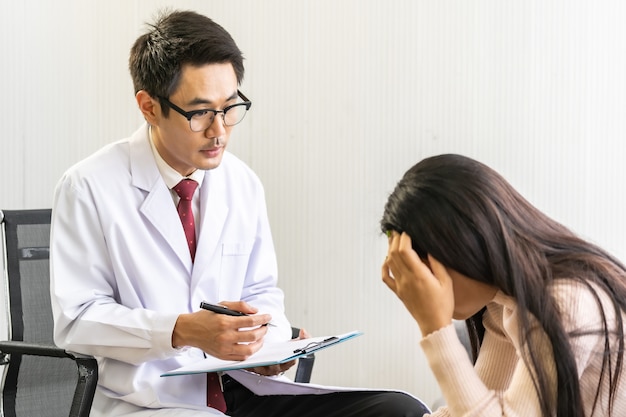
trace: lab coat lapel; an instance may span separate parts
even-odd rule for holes
[[[205,172],[205,176],[200,191],[200,202],[202,215],[195,260],[194,271],[192,275],[192,282],[196,282],[206,273],[210,272],[209,264],[221,254],[215,252],[222,250],[218,246],[226,218],[229,210],[226,201],[227,192],[224,177],[224,173],[220,166],[216,168]]]
[[[191,274],[192,264],[191,258],[177,211],[170,192],[160,174],[153,155],[148,136],[147,125],[134,134],[130,142],[130,167],[132,185],[148,193],[140,206],[139,210],[163,238],[165,245],[169,246]]]

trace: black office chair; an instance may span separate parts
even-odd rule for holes
[[[6,376],[2,391],[2,410],[6,417],[62,416],[81,417],[89,415],[97,383],[98,373],[97,362],[93,357],[69,352],[55,346],[53,340],[53,324],[49,290],[49,246],[51,209],[35,210],[10,210],[0,211],[0,220],[5,263],[5,282],[8,289],[9,341],[0,341],[0,369],[4,368]],[[314,359],[314,354],[299,360],[295,378],[296,382],[310,382]],[[292,328],[293,337],[298,337],[299,328]]]
[[[311,378],[312,372],[313,367],[315,359],[315,354],[311,353],[311,354],[298,358],[298,364],[295,375],[294,380],[296,382],[305,383],[309,383]],[[292,326],[292,339],[298,338],[299,336],[300,329]]]
[[[0,341],[0,363],[6,375],[2,391],[2,409],[5,416],[25,417],[42,416],[89,416],[98,376],[97,362],[94,358],[66,351],[55,346],[53,340],[53,323],[49,292],[49,244],[51,209],[31,210],[0,211],[0,222],[2,227],[5,267],[5,286],[8,290],[9,341]]]

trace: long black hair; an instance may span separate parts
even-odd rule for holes
[[[593,295],[602,314],[602,328],[593,330],[604,336],[604,359],[592,410],[597,406],[604,381],[609,381],[609,411],[613,404],[622,369],[624,342],[622,314],[626,309],[626,269],[622,263],[600,248],[580,238],[565,227],[541,212],[520,195],[502,176],[482,163],[460,155],[446,154],[424,159],[406,172],[388,199],[381,222],[383,233],[392,230],[408,233],[412,240],[413,248],[422,259],[429,253],[446,266],[472,279],[492,285],[517,301],[519,314],[519,330],[528,348],[522,356],[531,370],[543,416],[574,417],[584,417],[584,411],[575,361],[569,340],[581,334],[567,334],[562,323],[557,303],[548,287],[557,277],[576,280],[586,286]],[[531,331],[531,317],[535,318],[551,342],[557,375],[556,399],[552,395],[548,370],[544,368],[533,343],[539,343],[538,335]],[[484,330],[481,311],[466,321],[476,355]],[[611,301],[615,324],[608,319],[597,289],[606,293]]]

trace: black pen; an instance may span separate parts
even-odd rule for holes
[[[248,314],[238,311],[230,309],[222,305],[215,304],[211,304],[203,301],[200,305],[200,308],[214,312],[218,314],[222,314],[232,316],[248,316]],[[262,326],[275,326],[274,324],[270,323],[266,323]]]
[[[248,316],[245,313],[230,309],[224,306],[220,305],[213,304],[207,303],[203,301],[200,305],[200,308],[214,312],[218,314],[221,314],[233,316]]]

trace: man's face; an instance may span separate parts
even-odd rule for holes
[[[155,120],[152,124],[152,133],[155,146],[162,158],[173,168],[182,175],[186,176],[197,169],[207,170],[215,168],[220,165],[233,126],[224,126],[223,119],[220,113],[215,117],[211,125],[204,131],[194,132],[190,129],[189,121],[182,115],[169,108],[168,118],[164,117],[160,105],[155,97]],[[209,109],[220,110],[229,105],[234,104],[238,101],[237,89],[238,85],[235,73],[230,63],[218,63],[197,67],[186,65],[182,67],[180,84],[176,91],[168,98],[170,102],[188,112],[194,110]]]

